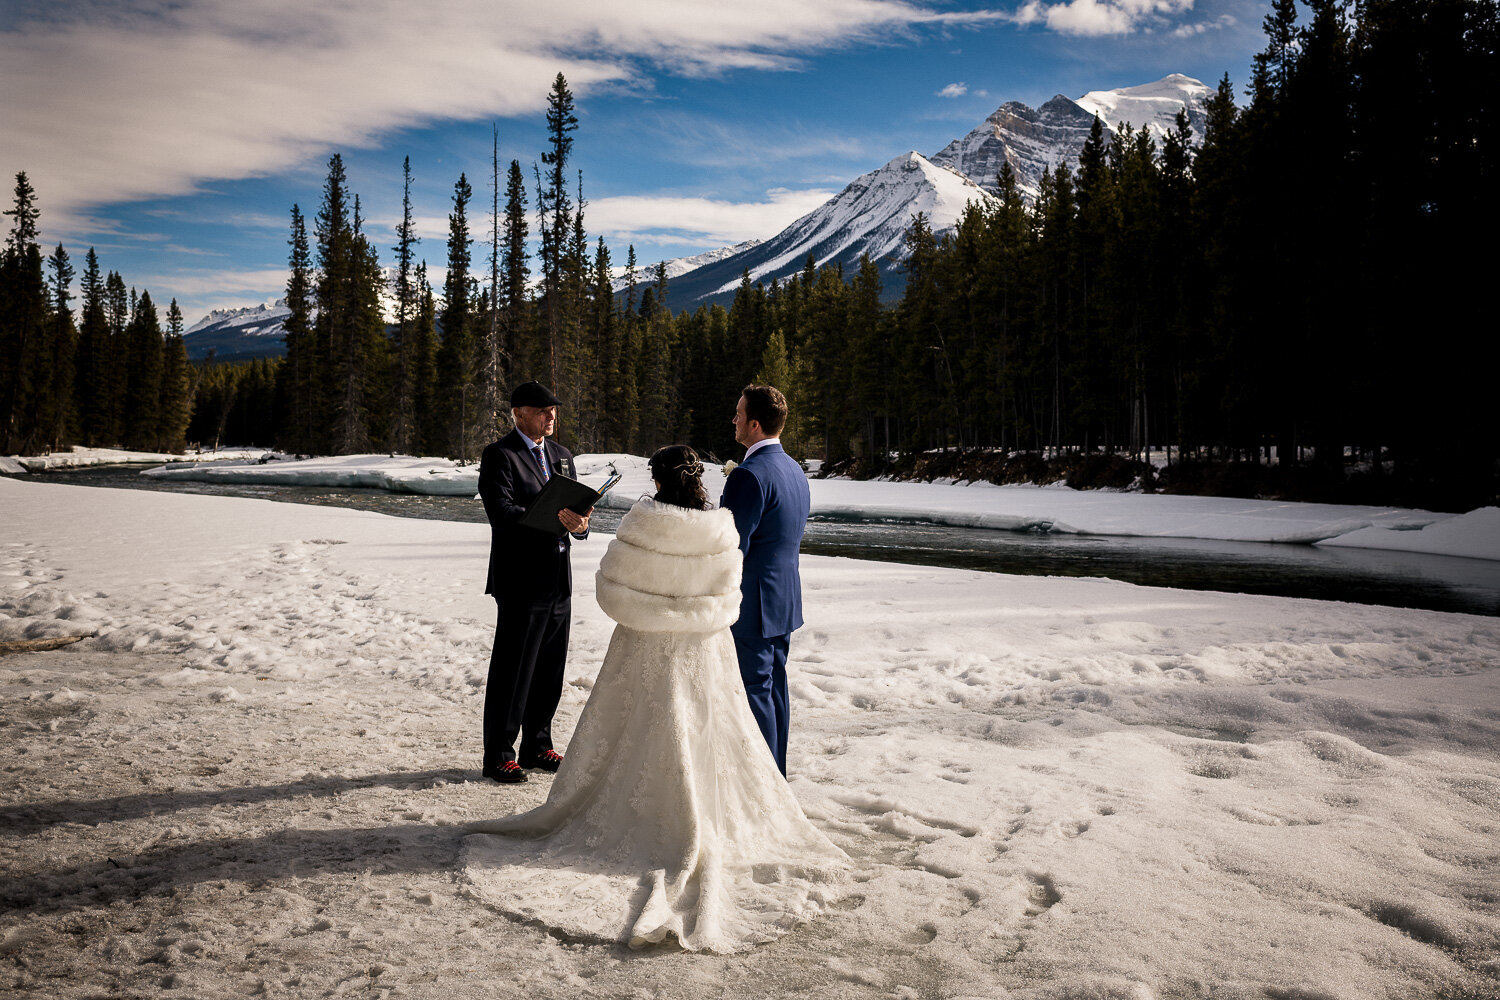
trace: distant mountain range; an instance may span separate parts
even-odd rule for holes
[[[900,266],[902,236],[916,212],[923,212],[935,234],[951,232],[969,201],[985,201],[997,190],[1000,165],[1009,162],[1028,201],[1036,196],[1043,171],[1077,159],[1097,113],[1110,133],[1122,122],[1161,134],[1173,128],[1176,111],[1185,108],[1197,142],[1203,134],[1209,86],[1177,73],[1152,83],[1113,90],[1093,91],[1075,100],[1059,94],[1035,110],[1019,102],[1006,102],[976,128],[928,158],[913,150],[854,180],[838,194],[770,239],[745,243],[667,262],[668,304],[674,311],[714,302],[728,304],[746,271],[754,281],[784,280],[803,269],[810,253],[818,265],[839,264],[850,277],[866,252],[880,265],[887,299],[898,297],[905,282]],[[282,320],[288,313],[282,301],[235,310],[215,310],[189,330],[185,338],[191,358],[203,358],[211,348],[220,360],[270,356],[284,353]],[[638,281],[643,287],[653,281],[654,263],[638,270]],[[616,268],[615,291],[625,287],[623,268]]]
[[[285,354],[283,322],[291,313],[283,298],[273,302],[237,309],[213,310],[184,332],[184,340],[190,359],[196,360],[208,357],[210,353],[218,361],[236,361],[278,356]]]

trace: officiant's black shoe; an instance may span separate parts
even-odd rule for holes
[[[544,770],[550,772],[557,772],[564,758],[549,748],[538,755],[525,759],[522,763],[522,767]]]
[[[497,766],[486,768],[482,772],[483,776],[501,783],[523,783],[527,781],[528,777],[525,772],[516,761],[505,761]]]

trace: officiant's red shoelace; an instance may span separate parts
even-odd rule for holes
[[[519,783],[527,781],[526,773],[517,762],[512,760],[503,762],[494,768],[485,770],[484,774],[492,779],[505,783]]]
[[[564,758],[553,750],[549,749],[542,752],[527,762],[527,766],[555,772]]]

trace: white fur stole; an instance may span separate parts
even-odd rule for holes
[[[618,623],[643,632],[713,632],[736,621],[740,606],[741,555],[732,514],[727,510],[696,511],[642,498],[625,514],[596,574],[596,596],[602,610]]]

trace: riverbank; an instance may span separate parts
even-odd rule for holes
[[[1081,490],[1103,489],[1166,494],[1301,502],[1427,508],[1454,513],[1500,502],[1500,476],[1459,469],[1444,482],[1433,477],[1431,468],[1416,477],[1388,461],[1379,469],[1370,461],[1347,456],[1336,468],[1308,461],[1295,465],[1247,460],[1237,461],[1177,456],[1154,450],[1145,462],[1120,454],[1070,452],[1054,455],[980,448],[935,450],[908,454],[881,464],[853,458],[826,467],[825,474],[862,480],[985,482],[994,485],[1062,485]]]
[[[793,639],[792,787],[810,814],[859,864],[859,890],[843,905],[769,946],[732,959],[570,942],[510,918],[464,870],[464,822],[526,808],[546,795],[547,777],[513,789],[478,781],[478,717],[494,611],[482,589],[486,527],[250,500],[36,484],[0,479],[0,638],[92,633],[67,649],[0,658],[4,888],[0,893],[0,980],[14,996],[77,997],[178,988],[198,995],[372,993],[457,997],[770,996],[1261,996],[1274,989],[1352,998],[1493,992],[1500,979],[1500,914],[1492,895],[1500,772],[1500,623],[1472,616],[1145,588],[1105,581],[1026,578],[805,557],[808,626]],[[592,600],[592,573],[609,539],[599,533],[575,549],[575,633],[558,733],[566,740],[601,661],[611,627]]]
[[[1401,508],[1299,503],[1219,497],[1171,496],[1096,490],[975,483],[864,481],[845,479],[812,479],[812,515],[821,518],[929,523],[1002,530],[1151,538],[1180,538],[1354,547],[1500,560],[1500,508],[1485,508],[1459,515]],[[167,464],[142,473],[157,480],[363,488],[435,496],[474,496],[478,485],[478,467],[440,459],[369,455],[300,459],[266,453],[248,459]],[[652,489],[645,459],[634,455],[577,455],[576,464],[581,480],[598,486],[612,470],[625,477],[604,503],[621,509]],[[720,466],[708,466],[704,478],[710,497],[721,493],[724,473]]]

